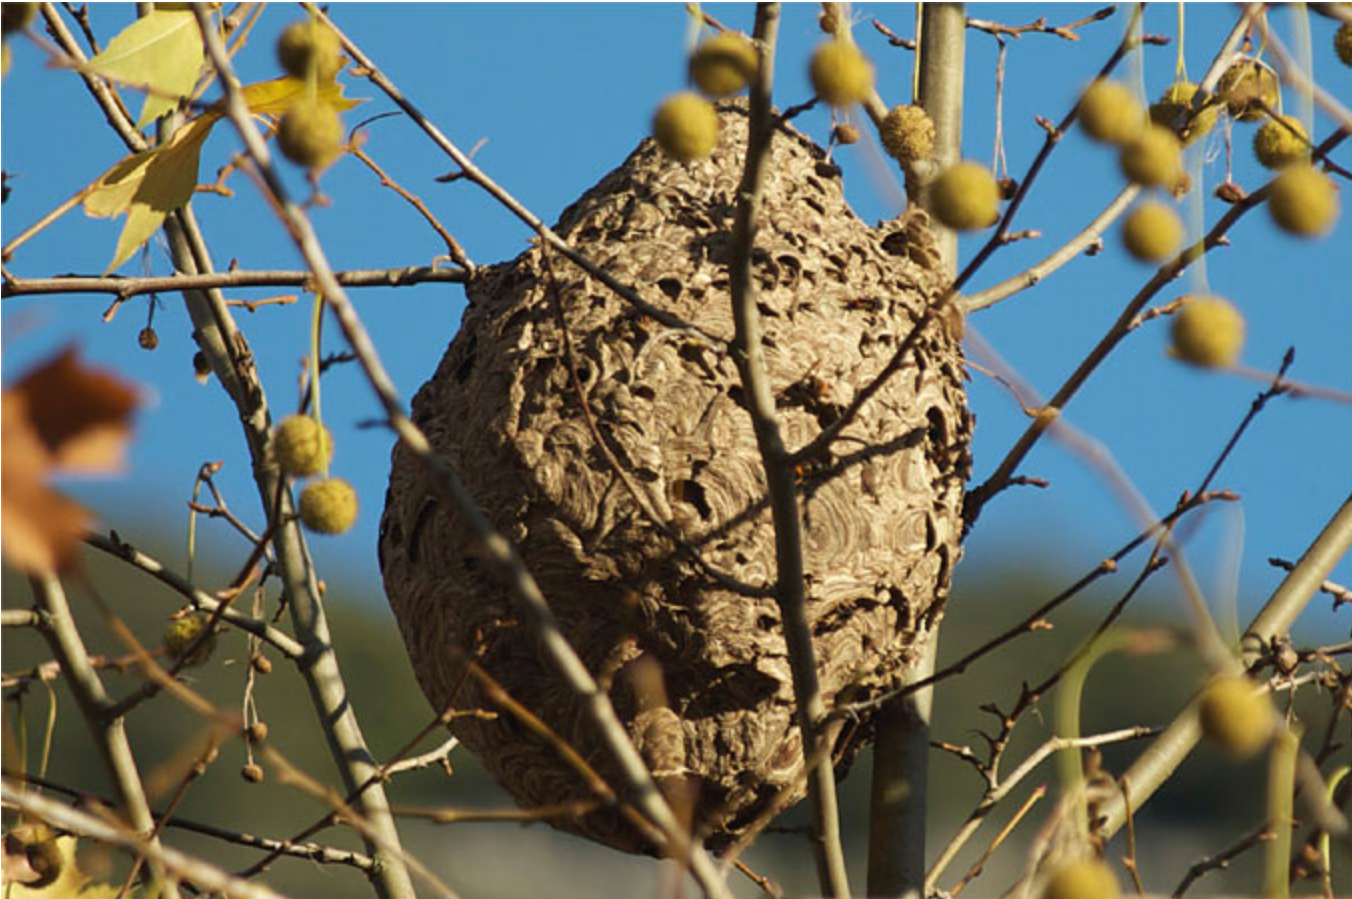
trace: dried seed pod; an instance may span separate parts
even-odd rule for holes
[[[438,370],[414,398],[412,416],[500,531],[516,545],[581,659],[604,683],[618,715],[663,789],[673,797],[695,795],[694,822],[714,850],[728,845],[768,809],[785,807],[806,795],[800,737],[780,610],[772,597],[743,595],[720,584],[668,535],[697,550],[705,564],[749,584],[773,581],[776,546],[760,456],[736,367],[725,347],[695,331],[660,324],[575,267],[555,261],[552,276],[535,247],[509,263],[483,268],[467,287],[471,305]],[[824,699],[868,699],[896,685],[942,610],[958,548],[970,429],[958,343],[937,323],[924,331],[906,365],[875,394],[829,452],[799,470],[808,610]],[[806,445],[880,371],[946,282],[922,211],[874,230],[847,207],[839,180],[823,173],[824,152],[787,124],[776,129],[767,163],[753,269],[765,332],[762,346],[787,445]],[[427,468],[400,445],[395,448],[379,546],[385,586],[423,690],[435,708],[496,708],[465,665],[471,657],[613,783],[621,782],[581,703],[540,652],[509,594],[456,511],[438,499]],[[746,105],[719,103],[719,140],[710,157],[677,165],[649,140],[564,212],[556,230],[575,248],[659,307],[725,342],[734,336],[729,288],[730,235],[747,139]],[[495,778],[526,806],[591,798],[586,784],[545,742],[504,712],[493,719],[458,716],[450,727]],[[614,809],[603,809],[553,823],[628,852],[652,849]],[[638,504],[594,442],[570,372],[581,381],[597,429],[643,500]],[[834,750],[847,761],[868,735],[867,719],[842,730]],[[567,365],[556,302],[570,333],[575,366]]]

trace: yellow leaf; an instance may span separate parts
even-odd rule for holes
[[[172,110],[179,99],[190,95],[204,62],[203,43],[194,14],[189,11],[163,10],[158,8],[129,26],[110,41],[106,48],[89,62],[97,73],[150,90],[137,123],[139,128]]]
[[[106,271],[111,271],[121,265],[145,243],[170,212],[182,206],[191,198],[196,186],[201,146],[219,116],[209,112],[193,120],[175,134],[168,144],[127,157],[98,179],[97,186],[84,201],[85,212],[96,217],[107,217],[129,212],[114,258]]]
[[[72,899],[80,895],[81,888],[90,880],[77,866],[75,854],[77,841],[75,837],[66,835],[55,837],[55,843],[60,855],[60,874],[54,882],[39,888],[31,888],[19,883],[10,883],[6,885],[4,896],[8,899]]]
[[[251,113],[261,115],[279,116],[299,100],[309,97],[307,81],[284,76],[278,79],[251,84],[243,88],[244,99]],[[331,106],[340,113],[351,109],[365,101],[343,97],[343,86],[334,80],[318,83],[313,95],[314,99]]]

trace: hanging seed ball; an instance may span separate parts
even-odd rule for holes
[[[298,165],[311,169],[318,169],[326,166],[341,153],[343,126],[337,111],[329,104],[316,101],[302,100],[291,106],[283,115],[278,125],[277,136],[278,146],[286,157]]]
[[[718,117],[710,103],[693,92],[682,92],[669,97],[659,107],[653,119],[653,135],[660,147],[671,156],[682,162],[690,162],[708,155],[718,140]]]
[[[245,781],[255,784],[260,783],[265,779],[264,769],[255,763],[249,763],[241,767],[240,775]]]
[[[1274,182],[1268,200],[1269,213],[1276,224],[1289,233],[1300,236],[1321,236],[1331,228],[1338,217],[1339,205],[1335,184],[1328,177],[1307,165],[1296,165],[1286,169]]]
[[[302,492],[299,503],[300,518],[305,526],[316,533],[333,535],[346,532],[354,525],[358,512],[358,502],[356,492],[347,481],[335,477],[311,482]]]
[[[1171,256],[1181,244],[1184,236],[1183,224],[1173,208],[1161,202],[1150,201],[1142,203],[1133,211],[1124,224],[1122,234],[1124,244],[1133,257],[1146,262],[1157,262]]]
[[[712,97],[725,97],[743,90],[754,76],[758,63],[756,49],[745,36],[729,32],[724,32],[703,42],[691,56],[689,67],[690,77],[703,93]]]
[[[886,152],[906,167],[917,161],[929,158],[933,151],[936,135],[935,125],[928,113],[920,105],[894,106],[888,113],[881,126],[881,138]]]
[[[1245,338],[1245,322],[1240,312],[1229,302],[1219,297],[1201,296],[1192,299],[1174,315],[1171,327],[1172,353],[1177,358],[1200,367],[1228,368],[1238,360]]]
[[[1304,129],[1296,116],[1277,116],[1260,127],[1255,134],[1253,145],[1254,154],[1261,165],[1271,170],[1277,170],[1309,159],[1311,150]]]
[[[1150,118],[1157,125],[1173,130],[1184,146],[1189,145],[1212,129],[1219,117],[1219,107],[1209,103],[1194,115],[1192,109],[1192,102],[1198,88],[1196,84],[1189,82],[1176,82],[1166,89],[1158,101],[1150,107]]]
[[[1199,715],[1203,734],[1234,756],[1250,757],[1265,745],[1272,731],[1272,709],[1267,698],[1255,692],[1255,684],[1245,676],[1222,677],[1211,683],[1204,691],[1200,700]]]
[[[332,459],[333,443],[331,433],[324,425],[308,415],[295,415],[287,418],[278,426],[274,437],[273,450],[279,465],[285,474],[295,477],[303,477],[321,473]]]
[[[208,625],[210,617],[207,613],[200,611],[193,611],[170,620],[162,635],[162,643],[168,656],[176,661],[188,651],[203,633]],[[212,633],[194,652],[183,661],[184,667],[197,667],[208,661],[216,645],[218,634]]]
[[[1343,23],[1334,35],[1334,46],[1336,54],[1342,63],[1347,66],[1352,67],[1352,23]]]
[[[956,230],[975,230],[990,227],[999,220],[1000,189],[990,171],[980,164],[961,161],[942,172],[929,187],[929,201],[932,212],[940,222]]]
[[[874,70],[872,65],[852,42],[839,39],[823,42],[816,50],[810,61],[809,73],[811,82],[818,97],[833,106],[844,107],[867,99],[872,93],[874,82]]]
[[[1087,859],[1070,863],[1059,868],[1047,882],[1042,895],[1044,899],[1118,899],[1121,895],[1119,884],[1111,869],[1100,860]]]
[[[1145,117],[1141,106],[1130,89],[1119,82],[1099,79],[1095,81],[1085,92],[1080,102],[1078,116],[1081,125],[1090,137],[1100,142],[1117,145],[1123,144],[1135,137],[1142,129]]]
[[[833,138],[835,143],[839,145],[852,145],[858,142],[861,136],[859,128],[851,124],[843,123],[835,126],[833,130]]]
[[[153,327],[147,326],[138,333],[138,344],[143,350],[152,351],[158,348],[159,342],[158,334]]]
[[[1279,83],[1276,74],[1256,60],[1245,59],[1231,65],[1222,77],[1217,87],[1217,94],[1225,98],[1228,111],[1236,120],[1247,122],[1259,121],[1265,117],[1268,109],[1277,107],[1279,99]]]
[[[331,81],[342,67],[341,45],[336,33],[326,25],[311,18],[291,23],[282,33],[276,45],[278,62],[287,74],[297,79],[307,79],[312,71],[317,81]]]
[[[1122,147],[1119,160],[1122,172],[1132,182],[1145,187],[1173,187],[1184,172],[1179,144],[1172,131],[1157,125],[1151,125],[1135,138]]]
[[[730,235],[748,138],[748,106],[738,100],[719,103],[718,144],[699,166],[681,166],[649,140],[565,210],[555,229],[569,244],[657,308],[650,316],[575,266],[554,265],[551,279],[538,246],[507,263],[482,267],[466,286],[472,302],[437,371],[413,399],[411,415],[535,577],[567,639],[589,671],[607,673],[603,689],[661,789],[682,804],[711,849],[725,848],[767,816],[807,795],[792,681],[780,611],[773,597],[733,590],[709,571],[758,585],[774,581],[774,530],[755,433],[727,344],[735,334],[730,291]],[[941,610],[957,558],[969,432],[958,344],[948,329],[921,331],[915,356],[859,412],[828,452],[801,471],[805,584],[823,700],[869,699],[898,683],[917,655],[919,626]],[[803,447],[887,364],[917,318],[947,284],[926,213],[918,208],[875,230],[854,215],[824,151],[787,123],[776,127],[766,161],[753,274],[763,317],[765,363],[787,445]],[[463,518],[436,490],[426,466],[400,444],[395,450],[378,547],[385,587],[422,688],[433,707],[500,709],[465,665],[472,658],[614,784],[621,779],[581,700],[561,680]],[[594,795],[551,746],[502,712],[496,718],[456,717],[449,728],[523,807],[586,800]],[[555,826],[628,851],[654,850],[613,807],[553,820]],[[574,392],[557,310],[561,309],[594,422],[642,500],[619,485]],[[848,763],[870,725],[839,732],[832,754]],[[856,463],[862,445],[892,448]]]

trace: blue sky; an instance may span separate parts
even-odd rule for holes
[[[546,222],[620,162],[645,135],[652,109],[664,95],[682,88],[690,29],[681,5],[454,5],[336,4],[332,15],[463,150],[486,140],[474,159]],[[148,312],[145,298],[127,304],[105,325],[106,297],[84,295],[3,302],[5,380],[68,342],[143,386],[147,394],[125,478],[66,485],[131,539],[153,519],[182,534],[194,475],[203,461],[225,460],[219,480],[233,508],[257,527],[260,515],[234,410],[217,385],[193,381],[191,325],[177,295],[166,295],[154,317],[161,344],[153,354],[136,346]],[[1205,588],[1226,597],[1228,570],[1242,558],[1237,599],[1245,620],[1281,579],[1265,559],[1298,556],[1352,489],[1352,406],[1280,399],[1258,418],[1216,483],[1243,494],[1243,504],[1209,516],[1189,544]],[[1107,446],[1151,506],[1162,513],[1206,471],[1260,387],[1256,382],[1189,369],[1165,357],[1167,320],[1155,320],[1128,338],[1070,405],[1066,420]],[[1352,391],[1352,290],[1348,283],[1352,216],[1320,242],[1282,236],[1260,208],[1243,219],[1205,265],[1159,295],[1162,302],[1204,287],[1234,300],[1250,323],[1244,363],[1274,370],[1287,346],[1296,347],[1295,379]],[[3,165],[16,179],[3,215],[6,240],[111,166],[124,152],[74,75],[46,68],[36,47],[19,41],[3,89]],[[1051,479],[1051,490],[1013,489],[990,504],[968,543],[966,566],[1018,570],[1041,559],[1078,574],[1134,535],[1138,525],[1093,470],[1064,448],[1047,441],[1027,459],[1021,473]],[[1104,253],[1073,262],[1036,288],[972,318],[971,325],[1040,393],[1050,395],[1153,272],[1127,258],[1112,230]],[[346,366],[325,379],[323,411],[339,442],[334,473],[355,483],[364,505],[353,533],[311,541],[325,578],[342,577],[380,603],[374,547],[392,437],[360,424],[378,416],[378,406],[355,368]],[[1034,115],[1058,120],[1111,51],[1128,19],[1125,7],[1109,20],[1085,27],[1078,43],[1034,33],[1009,43],[1003,125],[1011,174],[1021,177],[1043,140]],[[313,212],[330,259],[340,269],[427,264],[442,248],[417,215],[354,160],[344,159],[322,181],[332,205]],[[395,178],[426,201],[479,264],[507,259],[524,249],[529,231],[470,184],[432,181],[453,167],[406,119],[385,118],[370,127],[367,149]],[[976,290],[1023,270],[1080,229],[1122,186],[1113,155],[1072,132],[1055,153],[1014,225],[1045,236],[1001,250],[972,283]],[[407,398],[432,371],[459,323],[464,292],[453,284],[355,291],[353,296],[397,384]],[[300,258],[245,176],[234,175],[234,198],[200,194],[194,203],[220,267],[300,268]],[[301,358],[307,353],[310,300],[239,314],[275,411],[295,409]],[[77,210],[23,248],[9,266],[19,276],[101,272],[111,256],[121,222],[88,219]],[[905,37],[913,33],[912,6],[855,5],[856,39],[878,66],[880,89],[888,104],[910,100],[911,52],[890,47],[868,24],[875,15]],[[1027,422],[1003,389],[978,372],[972,382],[977,480],[991,471]],[[969,31],[964,155],[989,163],[992,154],[995,40]],[[839,152],[849,199],[867,222],[899,213],[894,172],[868,138]],[[778,106],[807,100],[806,59],[820,38],[812,5],[786,7],[775,83]],[[1187,6],[1186,69],[1199,79],[1238,11],[1228,4]],[[1201,169],[1200,208],[1184,204],[1184,217],[1212,224],[1226,208],[1209,193],[1223,176],[1225,155],[1219,127],[1189,157]],[[271,42],[298,10],[270,6],[237,63],[246,82],[276,76]],[[1332,22],[1312,18],[1315,75],[1335,96],[1352,97],[1352,73],[1331,54]],[[1056,22],[1072,20],[1098,7],[973,5],[969,14],[1017,25],[1046,13]],[[1173,78],[1177,50],[1147,47],[1141,62],[1147,95],[1156,97]],[[1235,128],[1234,178],[1250,190],[1267,180],[1249,152],[1252,125]],[[214,522],[205,527],[203,548],[233,568],[244,547]],[[239,143],[222,125],[207,144],[200,180],[207,182]],[[105,40],[132,19],[133,6],[96,5],[93,22]],[[394,109],[370,84],[346,77],[350,96],[370,98],[347,122]],[[1146,30],[1177,37],[1177,6],[1157,3],[1146,10]],[[120,272],[170,271],[159,241]],[[716,4],[708,9],[729,26],[751,29],[751,6]],[[795,123],[823,143],[829,132],[829,115],[815,110]],[[1292,46],[1294,17],[1287,8],[1271,14],[1279,34]],[[1330,634],[1336,619],[1320,610],[1306,622]],[[260,298],[285,290],[232,291],[231,298]],[[1352,562],[1343,561],[1334,578],[1352,583]],[[1321,140],[1333,126],[1320,115],[1314,131]],[[962,241],[964,257],[976,251],[980,236]],[[1334,157],[1352,166],[1346,145]],[[304,179],[286,173],[298,193]]]

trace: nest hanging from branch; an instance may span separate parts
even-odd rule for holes
[[[719,340],[733,339],[727,254],[748,132],[745,105],[720,104],[721,138],[713,156],[683,167],[664,157],[650,139],[563,213],[556,231],[621,282],[697,330],[658,323],[555,253],[547,266],[538,247],[479,273],[468,286],[469,309],[436,373],[413,401],[413,417],[501,532],[516,545],[583,661],[603,685],[658,783],[714,849],[724,848],[762,817],[803,797],[805,780],[789,663],[776,601],[738,591],[709,572],[758,586],[774,582],[775,544],[761,461],[736,368]],[[901,370],[866,405],[827,455],[799,469],[808,608],[824,699],[865,699],[895,686],[942,609],[957,556],[970,429],[957,341],[942,327],[930,326]],[[838,172],[809,139],[785,124],[774,136],[753,263],[764,327],[765,356],[787,446],[807,444],[880,370],[945,283],[922,212],[870,229],[844,202]],[[472,659],[613,785],[620,782],[577,699],[539,652],[510,597],[455,511],[437,500],[426,471],[401,444],[395,450],[379,544],[385,586],[422,688],[436,709],[493,710],[497,717],[458,716],[449,727],[521,805],[534,807],[594,799],[582,777],[545,738],[492,702],[466,665]],[[556,826],[628,851],[652,850],[614,808],[554,819]],[[834,745],[838,763],[845,764],[867,735],[858,724],[843,729]],[[593,422],[579,401],[574,371]]]

